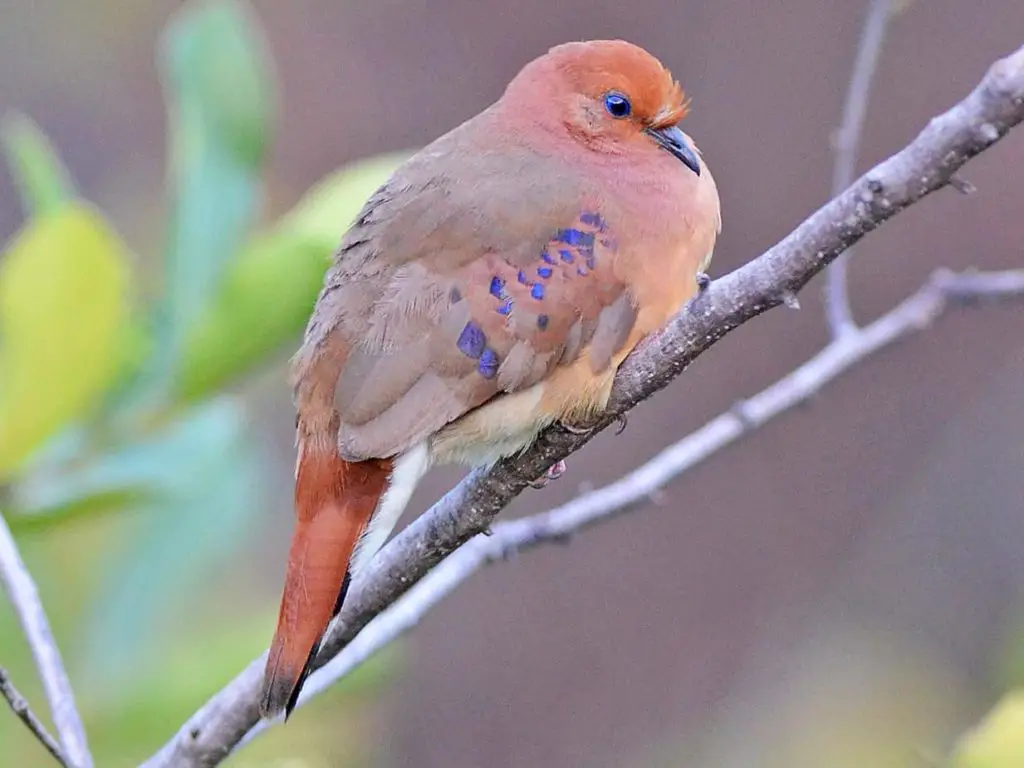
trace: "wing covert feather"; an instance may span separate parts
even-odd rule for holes
[[[543,380],[556,366],[574,362],[589,344],[595,373],[606,367],[629,335],[637,315],[626,287],[615,277],[612,260],[617,248],[609,226],[597,211],[582,210],[578,197],[574,204],[532,219],[530,233],[507,250],[498,249],[484,236],[474,236],[433,257],[408,260],[393,253],[374,252],[376,237],[360,230],[388,225],[380,213],[366,210],[346,238],[318,305],[330,310],[335,321],[320,334],[341,334],[349,351],[335,386],[335,406],[341,417],[339,448],[347,460],[392,456],[497,395],[522,390]],[[390,192],[383,190],[374,196],[378,204],[390,205]],[[508,222],[497,228],[507,233]]]

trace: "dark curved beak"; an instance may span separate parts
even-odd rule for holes
[[[649,128],[643,129],[657,144],[683,163],[697,175],[701,175],[700,163],[696,152],[686,139],[681,130],[675,125],[657,129]]]

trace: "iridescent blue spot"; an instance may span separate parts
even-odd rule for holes
[[[498,306],[497,311],[498,313],[505,316],[509,315],[512,309],[512,303],[511,299],[507,298]]]
[[[528,283],[527,277],[524,271],[520,270],[517,276],[518,282],[524,285]]]
[[[531,286],[531,297],[537,300],[540,300],[544,298],[545,289],[543,284],[536,283]]]
[[[603,227],[603,220],[599,213],[593,212],[583,212],[580,216],[580,222],[586,225],[592,226],[600,228]]]
[[[539,314],[537,320],[537,325],[540,330],[546,330],[548,326],[549,321],[549,317],[545,314]]]
[[[537,269],[537,272],[540,277],[546,279],[551,277],[553,273],[551,267],[543,266]]]
[[[541,252],[541,256],[542,260],[549,264],[556,264],[555,260],[550,254],[547,249],[546,249]]]
[[[585,232],[572,228],[561,229],[556,232],[555,239],[571,246],[593,247],[595,237],[593,233]]]
[[[499,364],[498,356],[492,348],[485,348],[482,353],[478,365],[478,371],[485,379],[490,379],[497,375]]]
[[[460,351],[467,356],[474,359],[480,358],[484,350],[486,343],[486,337],[482,329],[475,322],[470,321],[464,327],[457,341],[457,346]]]
[[[560,249],[559,252],[560,257],[564,262],[569,263],[573,263],[575,257],[571,251],[567,249]]]
[[[502,298],[504,286],[505,285],[504,280],[497,276],[494,276],[490,283],[489,291],[495,298]]]

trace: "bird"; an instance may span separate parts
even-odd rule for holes
[[[666,66],[643,48],[622,40],[595,40],[560,44],[522,67],[496,102],[410,157],[368,199],[333,255],[291,370],[296,417],[295,521],[276,631],[268,654],[258,702],[262,718],[291,715],[327,628],[342,607],[349,584],[386,541],[419,481],[431,466],[452,463],[481,467],[524,450],[550,424],[583,425],[606,407],[616,369],[634,347],[697,296],[722,226],[718,191],[700,151],[679,125],[689,110],[689,100]]]

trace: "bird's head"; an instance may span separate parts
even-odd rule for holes
[[[540,124],[550,131],[568,131],[572,139],[599,153],[622,154],[634,148],[665,150],[699,176],[701,167],[697,152],[677,125],[687,114],[688,102],[680,86],[660,61],[643,49],[624,40],[567,43],[556,47],[527,65],[510,84],[502,100],[507,112]]]

